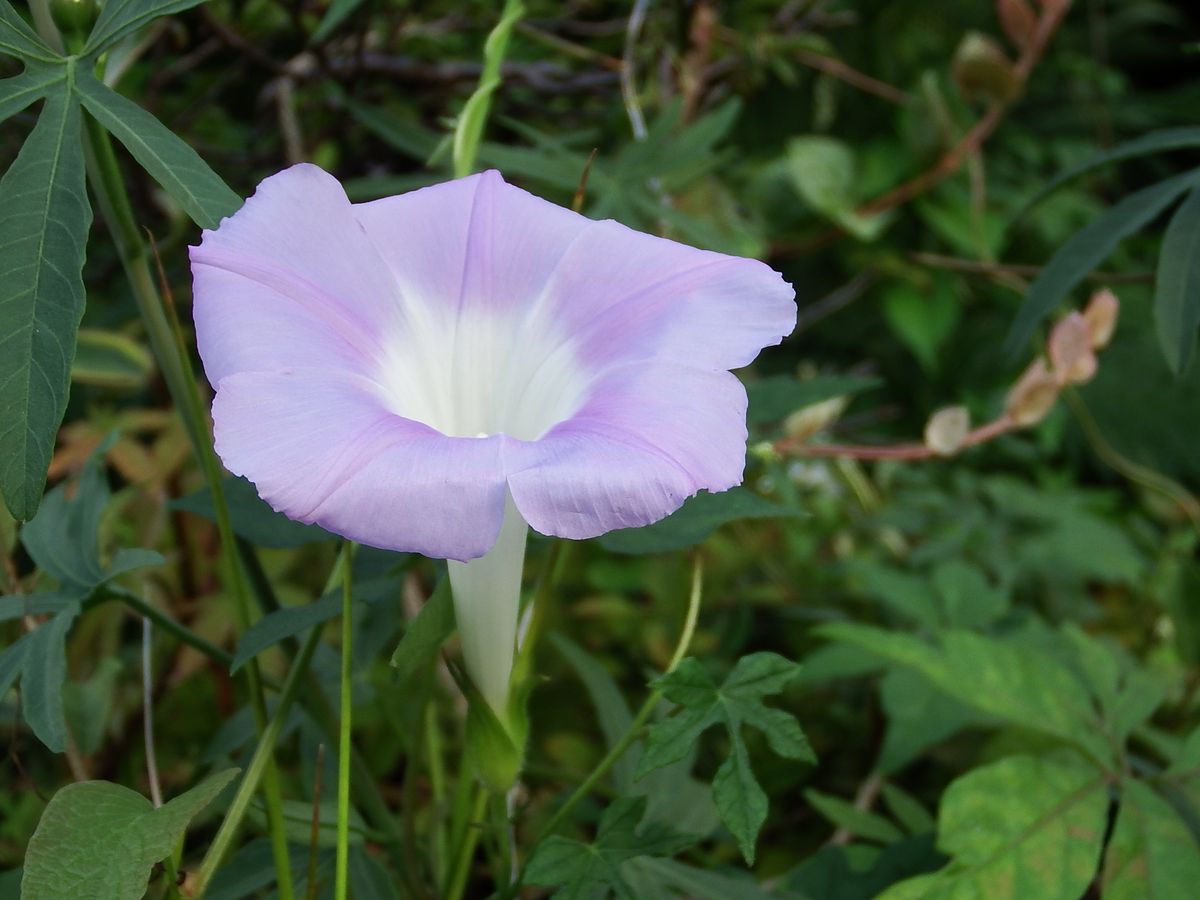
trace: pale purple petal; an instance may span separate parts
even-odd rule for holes
[[[736,377],[727,372],[704,371],[669,363],[645,363],[612,370],[595,386],[592,396],[578,413],[535,442],[511,442],[504,452],[509,486],[518,509],[533,528],[541,533],[576,539],[593,537],[614,529],[647,525],[668,515],[699,490],[722,491],[742,482],[746,436],[746,391]]]
[[[208,378],[214,386],[227,374],[244,371],[271,371],[284,366],[337,366],[357,357],[360,370],[380,353],[379,337],[395,326],[402,313],[391,274],[364,234],[340,183],[314,165],[297,165],[264,180],[238,213],[224,220],[216,231],[205,231],[201,245],[190,249],[195,282],[195,316],[198,343]]]
[[[229,375],[222,380],[213,407],[216,448],[228,470],[251,479],[266,502],[292,519],[315,524],[359,542],[384,549],[418,552],[436,558],[470,559],[484,554],[493,544],[501,526],[505,500],[501,439],[451,439],[425,426],[394,415],[381,404],[376,384],[358,376],[314,368]]]

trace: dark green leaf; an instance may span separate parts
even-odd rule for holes
[[[6,324],[0,336],[0,491],[15,519],[29,520],[37,510],[58,429],[66,407],[76,334],[84,306],[84,287],[81,273],[92,212],[85,191],[80,109],[63,87],[49,94],[36,125],[16,159],[0,181],[0,284],[0,320]]]
[[[1006,340],[1006,348],[1012,353],[1024,346],[1040,322],[1053,311],[1059,302],[1112,253],[1125,238],[1137,232],[1162,212],[1183,193],[1200,183],[1200,170],[1193,170],[1164,180],[1127,196],[1079,231],[1057,251],[1031,285]]]
[[[1007,897],[1025,900],[1079,900],[1095,875],[1104,839],[1108,799],[1104,774],[1076,757],[1013,756],[969,772],[952,783],[943,796],[938,819],[938,847],[953,858],[952,863],[941,871],[900,882],[882,894],[878,900],[952,900],[963,897]]]
[[[17,76],[0,80],[0,122],[21,111],[48,92],[59,82],[64,80],[66,73],[65,67],[56,66],[49,68],[30,69]]]
[[[403,682],[409,680],[423,670],[455,629],[454,607],[448,578],[443,578],[433,593],[406,627],[404,634],[391,659],[391,665],[397,669],[398,679]]]
[[[377,860],[361,845],[350,848],[348,867],[350,894],[356,900],[400,900],[393,877],[381,863]]]
[[[748,874],[739,875],[733,872],[718,872],[687,865],[670,859],[643,856],[622,863],[623,874],[651,879],[673,897],[677,895],[694,900],[769,900],[777,896],[759,887]]]
[[[67,674],[67,664],[65,643],[68,632],[81,608],[76,601],[33,631],[29,636],[21,683],[22,691],[22,714],[36,736],[50,750],[57,753],[65,752],[68,735],[64,712],[63,689]]]
[[[146,798],[122,786],[100,781],[78,782],[59,790],[49,802],[28,847],[22,884],[23,900],[102,900],[138,900],[144,895],[153,865],[170,854],[192,818],[213,800],[239,771],[232,769],[213,776],[156,810]]]
[[[137,161],[201,228],[216,229],[222,218],[237,212],[243,201],[203,160],[193,149],[144,109],[82,72],[76,76],[75,87],[86,109],[125,146]]]
[[[1200,844],[1172,806],[1143,783],[1130,779],[1124,785],[1115,828],[1106,853],[1102,879],[1104,900],[1171,900],[1192,895],[1200,883]]]
[[[0,702],[4,699],[20,674],[24,664],[30,638],[26,635],[4,648],[0,653]]]
[[[112,46],[125,36],[160,17],[183,11],[198,5],[206,0],[109,0],[104,5],[83,50],[83,56],[96,55]]]
[[[1159,256],[1155,288],[1155,319],[1162,350],[1174,374],[1182,374],[1187,368],[1194,350],[1200,325],[1200,190],[1193,189],[1172,217],[1164,235]]]
[[[334,536],[317,526],[295,522],[271,509],[258,495],[254,486],[244,478],[230,477],[222,481],[222,491],[228,505],[233,531],[239,536],[259,546],[278,548],[296,547],[314,541],[334,539]],[[216,515],[211,493],[205,489],[172,501],[170,506],[215,521]]]
[[[101,660],[96,670],[88,680],[81,682],[64,681],[62,695],[65,716],[77,750],[86,757],[98,752],[103,744],[109,725],[109,721],[113,708],[118,676],[122,670],[122,663],[114,657],[106,657]]]
[[[317,44],[325,41],[334,30],[362,4],[365,0],[332,0],[311,39],[312,43]]]
[[[790,892],[782,896],[801,900],[876,900],[888,886],[902,879],[934,870],[945,863],[945,857],[934,848],[934,835],[930,833],[890,845],[871,857],[869,865],[864,866],[861,855],[853,855],[859,847],[826,846],[806,860],[789,875],[784,883]]]
[[[700,543],[722,525],[742,519],[796,517],[796,511],[761,497],[744,488],[736,487],[720,493],[701,492],[684,503],[679,510],[661,521],[641,528],[622,529],[611,532],[599,538],[601,545],[611,552],[625,554],[639,554],[673,552]]]
[[[1075,166],[1070,167],[1054,177],[1028,202],[1018,216],[1022,216],[1032,207],[1062,185],[1094,169],[1128,159],[1174,150],[1200,146],[1200,127],[1180,127],[1153,131],[1104,151]]]
[[[0,51],[24,60],[43,62],[62,62],[62,57],[45,44],[13,8],[7,0],[0,0]]]
[[[760,652],[742,658],[719,688],[696,659],[685,658],[674,671],[653,682],[663,695],[681,708],[677,715],[654,724],[647,734],[645,750],[637,771],[638,777],[683,758],[706,729],[719,723],[728,732],[732,751],[713,778],[713,793],[721,819],[737,840],[746,860],[753,863],[757,833],[766,817],[768,802],[752,771],[741,728],[748,724],[764,733],[772,750],[781,757],[813,763],[817,759],[795,718],[781,710],[765,706],[762,699],[783,690],[799,674],[799,666],[774,653]]]
[[[678,834],[663,826],[649,825],[638,828],[645,812],[646,798],[618,798],[605,811],[600,821],[595,841],[589,844],[554,835],[537,844],[525,872],[525,881],[535,885],[559,887],[556,898],[587,898],[598,886],[607,885],[618,897],[635,900],[635,895],[618,868],[620,863],[641,856],[671,856],[693,843],[694,838]]]
[[[820,376],[803,381],[789,376],[772,376],[747,384],[749,403],[747,419],[750,425],[761,425],[782,420],[796,410],[837,397],[858,393],[880,386],[882,382],[877,378],[853,376]]]

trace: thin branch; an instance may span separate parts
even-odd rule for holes
[[[916,252],[909,255],[913,261],[930,267],[969,274],[976,274],[995,277],[1017,276],[1023,278],[1034,278],[1041,272],[1043,267],[1034,265],[1010,264],[979,261],[933,253]],[[1154,273],[1146,271],[1128,273],[1094,272],[1088,274],[1085,280],[1106,284],[1135,283],[1147,283],[1154,280]]]
[[[163,803],[156,756],[153,720],[153,707],[152,648],[152,624],[150,619],[142,617],[142,675],[143,697],[143,726],[148,780],[152,802],[155,808],[161,807]]]
[[[885,82],[864,73],[837,58],[802,48],[792,51],[795,60],[806,66],[822,72],[864,92],[898,105],[907,105],[912,99],[908,93]]]

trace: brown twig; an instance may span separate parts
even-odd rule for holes
[[[975,274],[994,277],[1009,276],[1017,276],[1023,278],[1034,278],[1042,271],[1042,267],[1034,265],[995,263],[924,252],[914,252],[908,256],[915,262],[930,267],[968,274]],[[1104,284],[1135,283],[1144,283],[1153,281],[1155,273],[1149,272],[1115,273],[1107,272],[1093,272],[1086,276],[1087,280]]]
[[[906,92],[856,69],[838,58],[801,48],[793,51],[795,59],[802,64],[831,76],[862,91],[899,105],[905,105],[911,101],[911,96]]]
[[[865,204],[859,211],[863,215],[876,214],[903,205],[932,188],[959,170],[971,155],[978,152],[995,131],[1006,114],[1021,94],[1033,70],[1043,55],[1050,41],[1072,5],[1072,0],[1052,0],[1043,4],[1037,27],[1031,39],[1014,64],[1012,71],[1012,89],[1007,99],[994,102],[983,117],[948,151],[928,170]]]
[[[784,438],[774,444],[776,450],[782,453],[819,458],[838,458],[864,460],[924,461],[934,459],[945,459],[944,455],[924,444],[904,444],[884,446],[833,444],[812,444],[792,438]],[[958,451],[985,443],[1018,428],[1017,423],[1005,415],[969,432],[958,446]]]

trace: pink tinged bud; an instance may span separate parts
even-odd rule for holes
[[[953,406],[941,409],[934,413],[927,422],[924,433],[924,444],[936,455],[946,457],[954,455],[961,447],[970,429],[970,418],[967,409],[962,406]]]
[[[1046,417],[1057,401],[1060,385],[1043,359],[1039,358],[1029,366],[1011,390],[1007,398],[1006,411],[1010,419],[1019,426],[1025,427],[1036,424]]]
[[[968,32],[963,38],[955,52],[952,64],[952,77],[961,94],[968,100],[979,100],[989,103],[1001,103],[1010,100],[1017,93],[1018,83],[1012,63],[999,43],[989,36],[976,32]]]
[[[1025,0],[996,0],[997,14],[1001,25],[1007,37],[1017,48],[1023,50],[1030,44],[1037,27],[1037,15]]]
[[[1100,349],[1108,345],[1114,332],[1119,312],[1119,300],[1111,290],[1106,288],[1095,292],[1083,313],[1083,317],[1088,327],[1091,345],[1095,349]]]
[[[1048,349],[1054,373],[1060,384],[1081,384],[1090,380],[1096,372],[1097,362],[1092,346],[1091,332],[1083,315],[1077,312],[1072,312],[1057,323],[1050,336]]]

